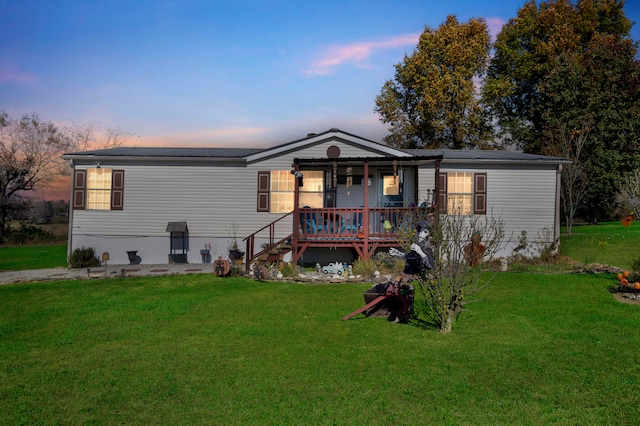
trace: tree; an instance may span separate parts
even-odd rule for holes
[[[11,118],[3,111],[0,115],[0,242],[5,234],[7,221],[11,213],[23,204],[22,192],[37,190],[59,180],[64,166],[59,158],[72,145],[67,133],[52,123],[43,121],[35,114],[25,115],[19,120]]]
[[[640,219],[640,168],[625,176],[620,188],[620,192],[623,198],[625,205],[622,207],[627,207],[632,210],[636,219]]]
[[[116,148],[128,143],[133,134],[117,127],[113,128],[108,128],[102,131],[101,127],[95,124],[87,124],[85,125],[74,125],[69,130],[73,145],[73,149],[79,151],[84,151],[98,149]]]
[[[586,124],[582,129],[576,130],[568,130],[562,126],[553,132],[560,140],[557,145],[560,149],[562,153],[562,157],[569,159],[572,163],[563,167],[561,174],[561,189],[560,196],[565,219],[567,233],[571,235],[572,227],[576,213],[585,203],[585,197],[588,189],[588,185],[586,163],[583,158],[582,152],[588,138],[589,128]]]
[[[433,249],[433,269],[422,269],[420,273],[413,275],[412,283],[416,289],[414,303],[416,310],[426,322],[436,327],[443,333],[450,333],[457,316],[465,310],[471,301],[470,297],[484,287],[490,279],[481,266],[482,261],[491,260],[504,246],[504,221],[491,212],[486,215],[475,215],[469,216],[460,214],[440,215],[430,228],[431,245]],[[412,221],[401,224],[400,236],[406,254],[411,250],[410,243],[415,241],[415,227]],[[483,249],[475,260],[469,257],[470,252],[467,248],[476,235],[480,236]]]
[[[489,58],[490,40],[486,24],[483,19],[472,19],[467,23],[459,24],[455,16],[449,16],[444,24],[435,31],[427,27],[421,36],[417,48],[410,57],[405,55],[403,62],[396,64],[395,78],[385,83],[376,101],[375,111],[380,114],[382,122],[389,124],[391,134],[384,138],[387,144],[400,148],[462,148],[474,146],[484,146],[491,138],[490,128],[487,124],[479,103],[474,79],[480,78],[486,70]]]
[[[595,220],[613,210],[615,192],[621,176],[638,163],[637,137],[640,126],[639,102],[640,84],[636,45],[629,37],[630,23],[623,11],[624,1],[612,0],[581,0],[576,3],[566,0],[545,1],[538,6],[535,1],[529,1],[519,10],[517,18],[510,20],[503,28],[494,44],[495,54],[490,64],[483,89],[483,100],[490,114],[498,123],[502,139],[530,153],[559,155],[567,150],[562,145],[570,141],[583,143],[581,149],[582,167],[587,184],[587,191],[583,196],[582,215],[589,215]],[[577,133],[582,134],[580,138],[573,138]],[[566,204],[573,209],[577,206]]]

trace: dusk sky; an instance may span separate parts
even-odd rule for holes
[[[337,128],[378,141],[388,133],[373,110],[375,99],[385,81],[394,77],[394,65],[412,52],[424,27],[438,28],[450,14],[463,23],[474,17],[485,17],[494,37],[504,23],[515,16],[525,0],[399,0],[395,1],[363,0],[240,0],[218,1],[195,0],[151,1],[121,0],[90,1],[70,0],[0,0],[0,108],[16,119],[28,112],[58,123],[95,124],[104,128],[117,127],[137,135],[129,144],[142,146],[265,147],[302,138],[308,133]],[[640,21],[640,0],[628,0],[624,10],[631,21]],[[632,31],[633,40],[640,40],[640,29],[636,24]]]

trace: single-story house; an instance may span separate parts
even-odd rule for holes
[[[127,264],[131,259],[148,264],[175,262],[198,263],[228,255],[228,247],[236,240],[247,265],[276,245],[296,262],[352,261],[356,257],[369,257],[376,251],[399,245],[395,228],[405,210],[425,208],[448,214],[447,203],[457,202],[458,213],[481,216],[491,210],[498,212],[505,223],[506,244],[501,256],[511,255],[523,230],[531,240],[551,244],[559,239],[559,197],[561,168],[570,161],[559,158],[505,151],[455,150],[400,150],[336,129],[331,130],[265,149],[225,148],[166,148],[122,147],[64,154],[72,168],[69,252],[79,247],[93,247],[98,255],[108,252],[110,264]],[[210,258],[201,256],[205,249],[210,250]]]

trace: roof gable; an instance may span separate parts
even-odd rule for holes
[[[246,157],[248,162],[253,162],[276,156],[279,156],[288,153],[297,151],[313,145],[325,143],[330,140],[334,140],[357,146],[363,149],[379,155],[383,155],[397,157],[408,157],[412,156],[411,154],[352,134],[334,128],[319,134],[310,134],[305,138],[290,142],[266,149]]]

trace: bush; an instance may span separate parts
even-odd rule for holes
[[[374,277],[374,272],[379,269],[377,263],[372,259],[364,259],[358,258],[353,263],[352,271],[355,276],[360,275],[366,279],[370,279]]]
[[[5,243],[11,245],[39,244],[55,242],[59,239],[51,232],[30,224],[21,223],[19,227],[15,229],[8,227],[5,237]]]
[[[75,268],[84,268],[89,267],[100,266],[100,261],[96,255],[94,249],[90,247],[88,248],[83,247],[81,248],[76,248],[72,253],[68,261],[70,267]]]

